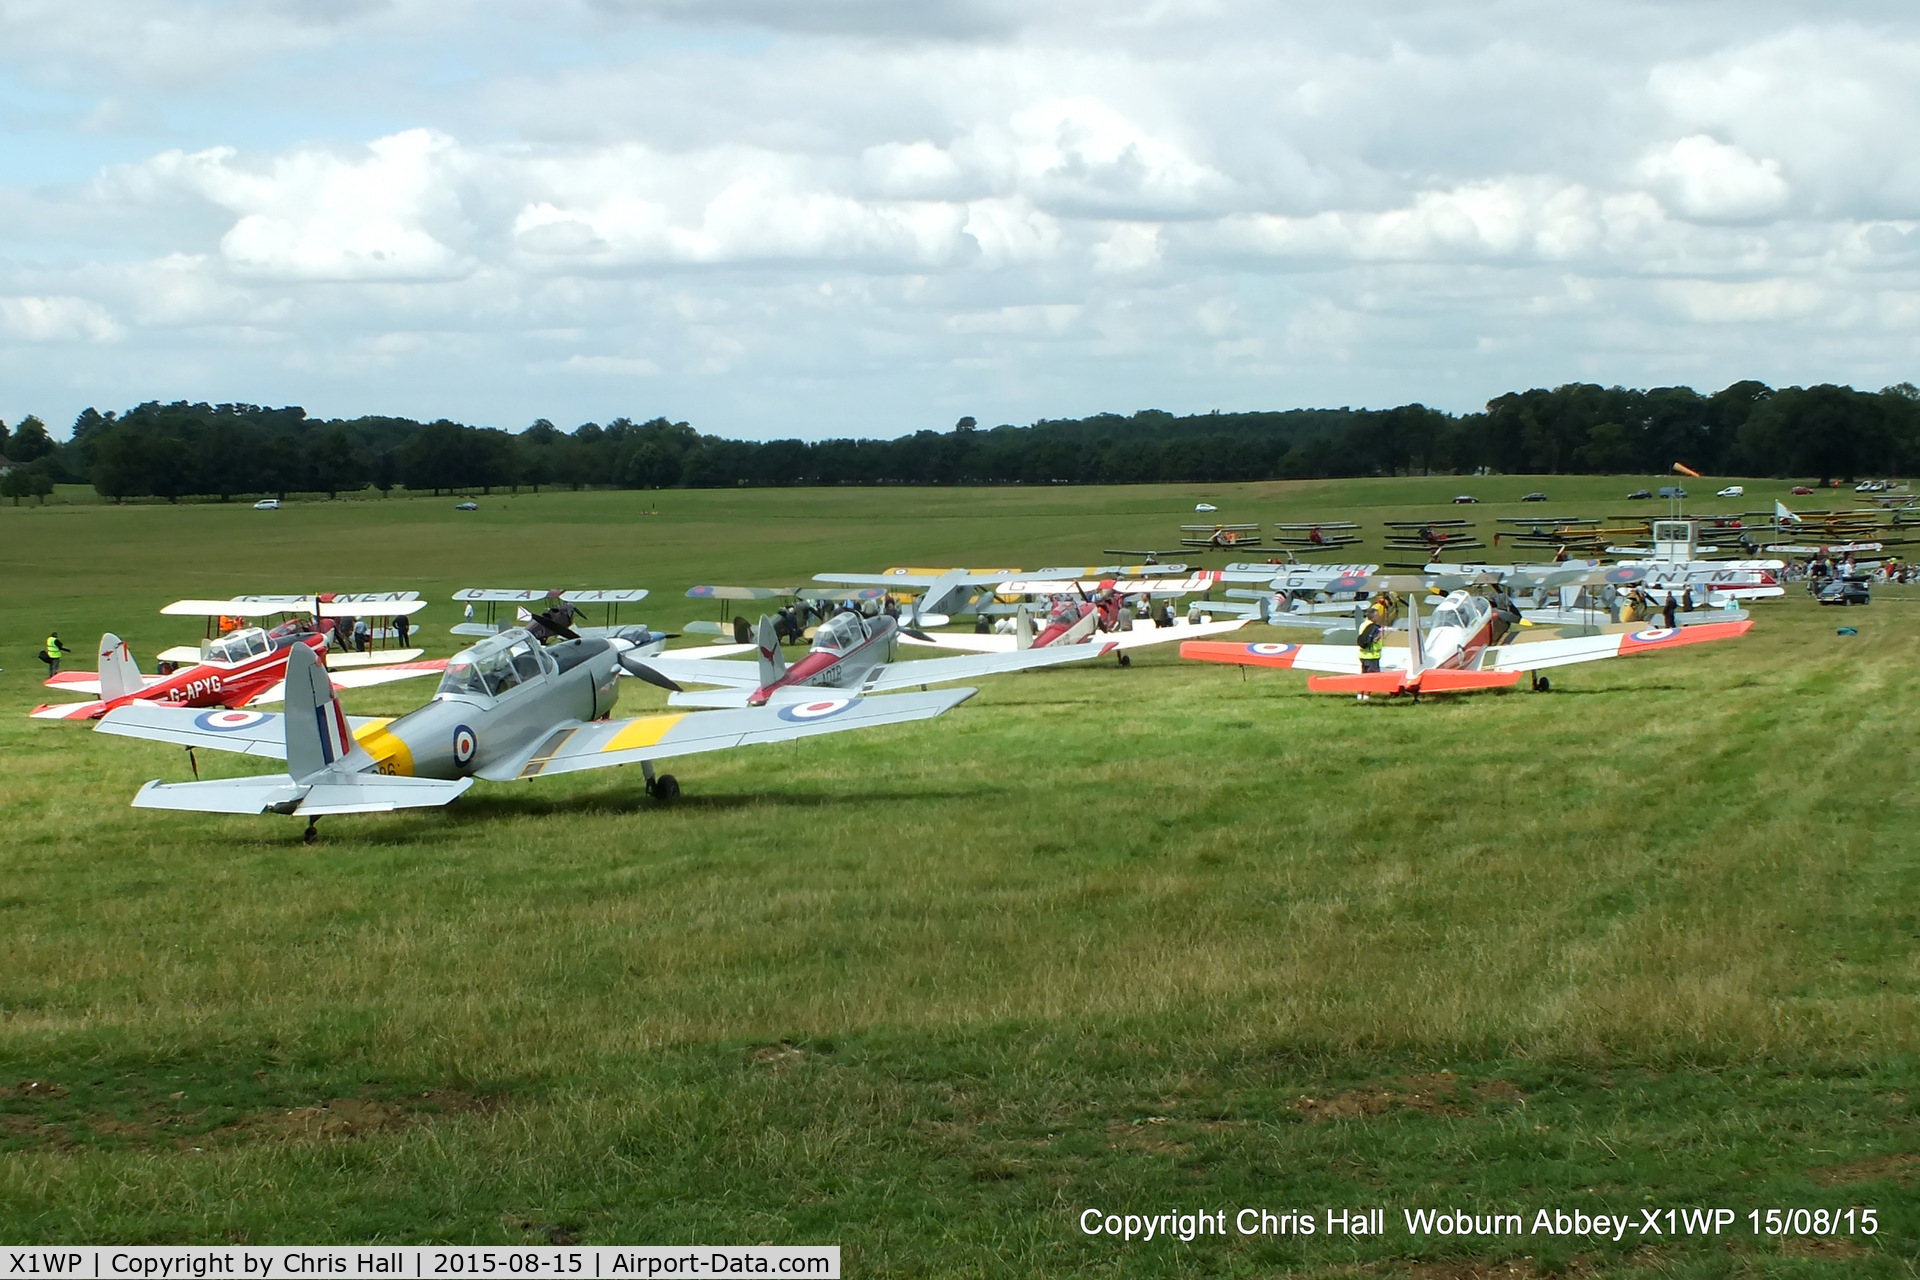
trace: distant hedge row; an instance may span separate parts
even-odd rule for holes
[[[1658,473],[1678,461],[1710,474],[1835,478],[1920,472],[1920,391],[1905,383],[1873,393],[1832,385],[1775,389],[1748,380],[1707,395],[1682,386],[1642,390],[1579,384],[1502,395],[1480,412],[1457,415],[1413,404],[1382,410],[1344,408],[1179,416],[1156,410],[980,429],[967,417],[949,431],[922,431],[892,439],[739,441],[698,433],[685,422],[616,420],[563,431],[544,419],[517,433],[442,420],[426,423],[401,418],[311,419],[299,408],[149,402],[119,414],[85,410],[66,443],[54,443],[31,417],[10,435],[0,424],[0,452],[30,467],[17,492],[39,481],[88,482],[109,498],[357,491],[368,486],[438,492],[551,485],[644,488],[871,484],[1162,483],[1469,472],[1483,467],[1515,474]]]

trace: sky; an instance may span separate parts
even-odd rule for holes
[[[504,427],[664,416],[733,438],[876,436],[1150,408],[1184,412],[1419,402],[1464,412],[1505,391],[1575,381],[1716,388],[1743,378],[1876,388],[1920,375],[1920,12],[1910,4],[1348,0],[212,0],[0,0],[0,419],[38,413],[60,434],[80,410],[175,399],[302,405],[316,417],[385,413]]]

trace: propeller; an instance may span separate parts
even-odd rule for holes
[[[671,692],[683,692],[682,686],[629,653],[621,652],[616,656],[620,667],[624,673]]]

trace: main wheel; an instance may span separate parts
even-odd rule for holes
[[[1117,662],[1120,667],[1130,667],[1131,663],[1129,655],[1122,651],[1118,656]]]
[[[677,798],[680,793],[680,786],[675,776],[670,774],[665,774],[658,777],[653,786],[653,794],[656,799],[662,802],[667,802]]]
[[[1536,676],[1533,681],[1532,687],[1534,692],[1547,692],[1551,691],[1551,683],[1549,678],[1544,676]]]

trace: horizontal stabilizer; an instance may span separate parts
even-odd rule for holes
[[[288,774],[170,784],[153,781],[142,787],[132,802],[134,807],[217,813],[252,814],[272,811],[306,816],[383,811],[413,807],[437,807],[449,803],[469,787],[473,779],[441,780],[375,775],[345,776],[308,785],[295,782]]]
[[[54,704],[42,704],[29,713],[32,718],[68,720],[79,720],[90,719],[100,716],[108,704],[103,701],[95,700],[82,702]]]

